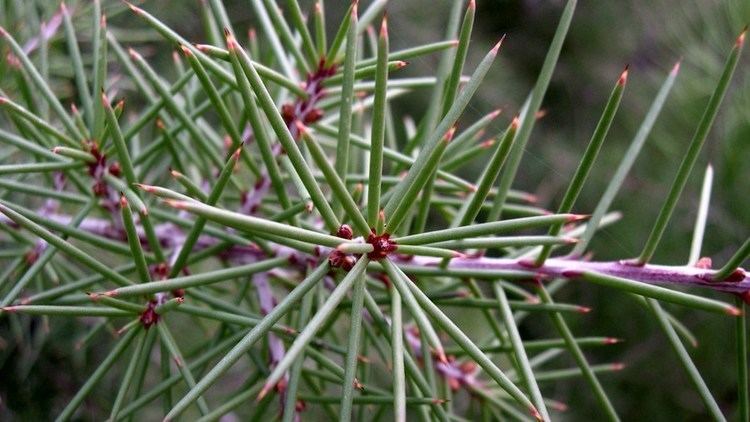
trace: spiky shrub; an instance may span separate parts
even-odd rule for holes
[[[744,45],[744,32],[736,39],[640,257],[614,262],[591,262],[586,253],[596,229],[617,219],[609,208],[656,120],[678,73],[679,63],[666,77],[642,125],[596,207],[574,206],[616,113],[627,82],[627,69],[617,78],[595,130],[554,214],[536,205],[532,195],[511,189],[577,4],[568,0],[538,78],[522,110],[490,142],[476,142],[498,112],[471,123],[460,118],[499,53],[501,39],[472,71],[465,68],[475,11],[474,1],[452,7],[445,41],[390,52],[383,1],[373,1],[361,15],[352,3],[330,42],[326,38],[324,7],[318,2],[306,18],[294,0],[281,12],[272,0],[251,2],[263,34],[240,44],[245,28],[234,27],[220,1],[212,0],[200,6],[211,44],[194,45],[159,20],[158,14],[130,5],[80,2],[70,9],[62,5],[46,23],[39,25],[33,3],[8,2],[6,24],[22,16],[24,24],[0,30],[6,49],[2,98],[2,216],[4,270],[0,276],[5,366],[14,358],[27,374],[48,338],[70,347],[60,351],[85,372],[75,394],[40,411],[66,421],[83,409],[92,419],[175,418],[214,420],[232,411],[245,417],[372,419],[528,418],[551,419],[562,404],[544,396],[540,384],[580,374],[608,418],[618,419],[597,373],[621,369],[622,364],[589,365],[582,348],[618,342],[610,338],[574,336],[565,319],[589,308],[554,301],[552,296],[571,280],[605,286],[640,301],[664,334],[712,418],[725,418],[683,344],[692,333],[661,305],[663,301],[736,319],[738,417],[748,419],[745,316],[750,279],[740,266],[750,253],[750,240],[716,271],[700,252],[711,187],[711,169],[707,170],[689,261],[685,266],[659,266],[650,262],[714,121]],[[168,83],[137,50],[126,52],[104,16],[132,13],[176,48],[176,79]],[[433,89],[420,124],[402,129],[389,104],[398,96],[420,86]],[[442,54],[436,75],[417,78],[397,77],[407,58]],[[530,315],[551,319],[554,329],[548,337],[522,340],[518,326]],[[462,177],[461,167],[483,153],[488,155],[476,181]],[[571,369],[541,369],[563,349],[578,365]],[[702,296],[708,289],[736,295],[735,305]],[[52,71],[60,71],[75,94],[67,96]],[[64,70],[51,69],[58,52],[63,43]],[[57,367],[48,376],[66,378],[68,369]],[[104,349],[102,356],[88,359],[84,353]],[[133,98],[133,108],[113,97]],[[469,315],[445,313],[456,306]],[[379,32],[370,29],[383,14]],[[91,41],[80,49],[79,36]]]

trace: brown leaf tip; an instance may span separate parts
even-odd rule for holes
[[[748,28],[748,26],[746,25],[738,37],[736,41],[736,45],[739,47],[741,47],[744,43],[745,38]]]
[[[446,133],[443,138],[445,142],[449,142],[452,140],[457,129],[457,127],[456,126],[452,126]]]
[[[626,65],[618,80],[618,85],[622,85],[621,86],[626,84],[629,70],[629,65]]]
[[[496,55],[497,54],[505,39],[506,38],[506,34],[504,34],[491,50],[491,53]]]
[[[189,57],[193,56],[193,54],[191,50],[186,46],[184,44],[180,44],[179,47],[183,54],[184,55],[187,57]]]
[[[681,65],[681,60],[678,60],[673,67],[670,73],[670,75],[675,75],[679,72]]]
[[[123,0],[126,5],[135,13],[141,15],[145,12],[144,11],[131,3],[127,1]]]
[[[129,47],[128,52],[131,58],[136,59],[142,59],[142,57],[137,51],[132,48],[130,48]]]
[[[380,33],[380,37],[385,38],[387,38],[388,34],[388,25],[387,20],[388,22],[387,12],[384,12],[381,24]]]
[[[512,120],[511,125],[511,129],[515,131],[517,130],[520,125],[520,121],[518,116],[515,116]]]
[[[232,33],[228,28],[224,28],[224,33],[226,42],[229,50],[232,50],[238,47],[238,45],[236,39]]]
[[[570,223],[577,222],[589,219],[590,218],[590,214],[570,214],[566,221],[566,223]]]
[[[483,149],[487,149],[491,147],[495,144],[495,140],[493,138],[489,138],[491,139],[488,139],[479,144],[479,147]]]
[[[544,420],[542,416],[536,407],[532,406],[531,408],[530,406],[530,412],[533,417],[538,421],[542,421]]]

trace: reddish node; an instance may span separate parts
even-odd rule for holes
[[[353,231],[351,227],[347,224],[342,224],[337,231],[336,236],[344,239],[351,240],[353,237]]]
[[[346,254],[338,250],[333,250],[328,258],[329,260],[329,265],[333,268],[341,268],[347,272],[353,268],[355,261],[353,257]]]
[[[119,162],[115,162],[110,165],[108,169],[109,173],[116,177],[120,177],[121,173],[121,168]]]
[[[144,310],[140,317],[140,320],[145,329],[147,329],[158,322],[160,316],[155,312],[156,306],[156,300],[152,300],[147,303],[147,307],[145,311]]]
[[[390,233],[385,233],[381,235],[377,235],[374,233],[370,233],[366,242],[373,246],[373,250],[366,255],[372,260],[380,260],[386,257],[397,249],[396,243],[390,239]]]

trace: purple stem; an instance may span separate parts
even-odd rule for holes
[[[532,275],[542,278],[577,278],[582,272],[592,272],[655,285],[668,285],[692,287],[701,287],[723,292],[740,294],[750,292],[750,273],[741,269],[735,272],[734,281],[712,281],[713,270],[689,266],[672,266],[649,264],[637,266],[620,261],[597,262],[556,258],[549,258],[542,267],[533,267],[528,261],[506,258],[475,257],[477,258],[454,258],[448,263],[447,269],[466,270],[505,271],[516,272],[520,275]],[[126,236],[122,228],[105,219],[89,217],[83,220],[78,228],[106,238],[125,241]],[[219,257],[235,263],[250,263],[267,257],[260,249],[251,245],[231,245]],[[162,223],[155,227],[156,235],[164,247],[177,249],[184,241],[185,236],[181,229],[172,223]],[[443,258],[416,256],[412,257],[393,254],[389,257],[395,262],[408,267],[440,267]],[[291,261],[303,264],[310,261],[319,259],[284,246],[272,245],[275,256],[288,256]],[[195,250],[201,250],[216,244],[219,240],[209,235],[201,235],[196,243]],[[53,213],[43,213],[45,218],[67,225],[73,219],[68,215]],[[329,248],[320,247],[318,256],[327,257],[330,252]],[[144,231],[139,226],[138,231],[145,248],[147,244]],[[0,223],[14,225],[6,216],[0,214]]]

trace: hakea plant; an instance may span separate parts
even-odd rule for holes
[[[593,262],[587,248],[597,229],[619,218],[609,208],[646,139],[678,74],[679,64],[668,74],[641,127],[594,210],[575,204],[618,109],[627,81],[627,68],[617,77],[599,122],[555,212],[537,205],[533,195],[511,189],[575,11],[576,0],[568,0],[537,81],[521,111],[491,141],[479,142],[499,111],[472,123],[459,120],[501,49],[501,39],[472,71],[464,68],[475,14],[475,2],[455,3],[444,41],[391,52],[384,1],[351,5],[331,40],[327,38],[322,0],[305,16],[295,0],[286,1],[282,10],[271,0],[250,2],[263,34],[233,26],[220,0],[202,3],[209,44],[193,44],[163,23],[154,7],[93,1],[60,6],[36,31],[20,24],[1,29],[6,77],[14,82],[0,96],[2,155],[0,204],[4,268],[0,277],[0,317],[17,335],[3,343],[37,353],[63,316],[78,320],[76,354],[101,342],[112,346],[62,408],[47,409],[61,420],[72,419],[92,397],[107,400],[110,421],[161,412],[164,419],[216,420],[229,413],[294,420],[310,417],[406,420],[411,415],[425,420],[481,417],[550,420],[565,407],[538,384],[580,375],[610,420],[619,418],[598,376],[622,368],[621,364],[590,365],[582,349],[617,342],[615,338],[574,336],[565,317],[589,310],[585,306],[554,302],[553,294],[569,281],[598,284],[641,300],[665,334],[713,419],[725,417],[685,349],[691,332],[662,306],[663,301],[737,320],[738,413],[748,420],[747,344],[743,301],[750,300],[750,277],[740,266],[750,253],[750,240],[716,270],[700,253],[712,179],[708,168],[689,262],[681,267],[650,263],[712,126],[744,45],[744,32],[736,40],[641,255],[613,262]],[[168,81],[135,49],[126,50],[105,18],[130,13],[175,47],[176,81]],[[404,120],[389,107],[395,98],[421,86],[433,89],[423,120],[401,132],[393,129]],[[530,312],[549,316],[556,331],[551,338],[522,340],[518,326]],[[403,61],[429,54],[443,55],[435,76],[397,77]],[[56,43],[65,54],[72,97],[51,82],[48,59]],[[445,315],[447,306],[474,313],[491,329],[484,334]],[[569,351],[579,367],[570,369],[539,369],[556,355],[551,350]],[[461,168],[484,152],[489,155],[476,181],[461,177]],[[8,2],[15,16],[35,15],[34,2]],[[52,325],[51,331],[32,331],[29,323],[39,319]],[[708,290],[724,292],[733,304],[701,295]],[[108,379],[115,386],[112,397],[98,387]],[[476,399],[480,409],[462,403],[459,397]],[[92,41],[88,50],[79,48],[81,35]]]

